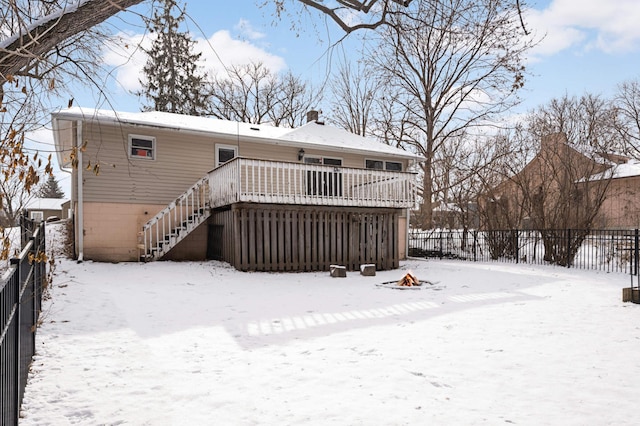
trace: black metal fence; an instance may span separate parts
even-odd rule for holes
[[[534,264],[550,264],[564,267],[626,273],[638,276],[638,248],[639,230],[587,230],[567,229],[565,230],[500,230],[496,231],[456,230],[411,230],[409,234],[409,256],[448,258],[476,261],[495,261]]]
[[[38,258],[40,254],[45,254],[45,236],[44,223],[35,224],[27,220],[21,223],[22,249],[18,257],[11,259],[9,268],[4,274],[0,282],[0,323],[2,333],[0,337],[0,391],[1,425],[18,425],[19,412],[27,380],[30,363],[35,352],[35,332],[39,315],[41,310],[42,292],[46,283],[46,262]]]

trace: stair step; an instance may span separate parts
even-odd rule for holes
[[[143,231],[138,233],[138,249],[146,253],[139,258],[144,261],[157,259],[168,252],[192,230],[203,222],[211,214],[211,208],[208,199],[208,193],[202,198],[188,198],[193,196],[200,197],[200,192],[207,188],[207,176],[197,182],[192,187],[170,204],[144,226]],[[175,226],[166,233],[158,222],[166,220]],[[146,239],[147,244],[152,239],[159,238],[154,247],[150,248],[141,243]],[[187,215],[183,217],[186,208]],[[177,219],[181,221],[176,223]],[[162,222],[162,226],[166,223]]]

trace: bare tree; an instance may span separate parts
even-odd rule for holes
[[[274,125],[292,128],[300,125],[306,122],[306,113],[317,106],[322,99],[322,94],[313,88],[309,83],[304,81],[298,76],[294,75],[290,70],[279,77],[279,88],[277,96],[278,100],[268,114],[270,122]]]
[[[391,7],[395,4],[400,7],[405,8],[409,6],[412,0],[366,0],[362,1],[354,0],[337,0],[333,6],[329,6],[324,0],[297,0],[306,7],[317,10],[327,16],[332,20],[346,33],[350,33],[362,29],[374,29],[387,23],[387,15],[392,11]],[[354,21],[352,16],[354,12],[364,14],[371,14],[369,21],[363,22]],[[521,25],[526,35],[527,33],[522,16],[522,9],[520,0],[515,1]],[[278,16],[283,12],[286,0],[276,0],[275,3]]]
[[[0,208],[2,215],[0,222],[0,227],[12,227],[18,224],[19,216],[30,200],[34,198],[35,194],[24,190],[23,182],[19,177],[20,172],[26,170],[22,166],[17,174],[13,175],[6,180],[3,179],[0,183]],[[25,168],[28,172],[28,167]]]
[[[95,84],[94,75],[104,33],[94,27],[118,12],[141,2],[141,0],[95,0],[70,3],[65,0],[0,0],[0,182],[0,203],[10,226],[14,224],[15,217],[38,184],[42,174],[52,174],[51,156],[43,159],[38,152],[32,152],[25,144],[25,133],[38,127],[47,119],[50,110],[49,95],[61,95],[61,90],[70,82],[85,82]],[[1,256],[8,255],[8,241],[3,236]]]
[[[340,127],[352,133],[364,136],[369,136],[371,132],[372,109],[376,107],[376,101],[378,97],[379,87],[374,75],[365,68],[361,62],[356,63],[355,70],[350,63],[345,61],[341,63],[337,71],[333,76],[330,82],[330,88],[332,92],[331,121]]]
[[[345,34],[364,29],[375,29],[387,23],[389,13],[399,8],[404,8],[408,6],[412,0],[366,0],[362,1],[354,0],[338,0],[334,2],[326,2],[323,0],[296,0],[308,9],[313,9],[322,13],[338,25]],[[279,19],[286,9],[287,0],[264,1],[262,5],[275,4],[276,14]],[[354,20],[354,14],[359,14],[360,20]]]
[[[119,12],[141,2],[143,0],[85,0],[71,5],[65,0],[40,1],[16,0],[1,0],[0,8],[3,12],[0,16],[0,34],[5,35],[0,42],[0,86],[19,76],[34,78],[41,78],[57,66],[62,59],[58,54],[65,51],[60,47],[69,47],[76,36],[81,36],[89,30]]]
[[[210,109],[207,114],[217,118],[257,124],[269,122],[277,126],[294,126],[304,123],[307,111],[318,102],[319,95],[314,93],[307,84],[290,72],[283,75],[275,75],[261,62],[238,66],[233,66],[228,69],[226,74],[213,76],[210,82]]]
[[[491,229],[507,226],[514,228],[527,227],[540,231],[545,250],[545,260],[564,266],[571,262],[584,238],[592,228],[607,195],[607,191],[616,165],[624,160],[616,151],[616,134],[617,124],[615,111],[610,103],[596,96],[586,95],[580,98],[565,96],[535,110],[530,113],[524,125],[511,135],[512,155],[509,161],[503,163],[502,182],[495,186],[487,185],[483,205],[485,226]],[[567,229],[573,230],[567,235]]]
[[[379,32],[378,42],[368,55],[370,65],[380,73],[381,82],[387,91],[385,96],[398,104],[402,115],[389,122],[395,130],[394,138],[415,150],[426,159],[422,164],[424,180],[422,190],[423,228],[431,227],[431,211],[434,198],[434,161],[436,154],[462,131],[471,135],[473,127],[493,123],[497,116],[518,102],[517,92],[524,84],[524,54],[534,44],[522,34],[522,29],[517,22],[518,8],[514,2],[498,0],[416,0],[406,13],[388,15],[388,23]]]
[[[587,93],[580,97],[564,95],[563,97],[553,99],[546,105],[540,107],[530,113],[528,120],[528,128],[530,133],[539,139],[549,134],[561,132],[565,134],[569,143],[590,147],[594,150],[605,153],[620,152],[624,149],[620,136],[621,123],[618,118],[618,109],[611,101],[600,96]]]
[[[640,82],[636,80],[624,82],[618,86],[618,91],[615,98],[615,102],[620,122],[618,128],[621,139],[624,144],[624,151],[631,156],[640,159]]]

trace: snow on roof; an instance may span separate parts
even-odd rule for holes
[[[298,142],[319,147],[330,147],[348,151],[368,151],[380,154],[416,159],[421,158],[414,154],[386,144],[335,127],[329,126],[312,121],[300,127],[291,130],[280,138],[283,139]]]
[[[277,138],[290,129],[271,126],[250,124],[205,117],[193,116],[154,111],[146,112],[123,112],[108,110],[89,109],[80,107],[65,109],[52,114],[53,119],[67,119],[119,123],[123,123],[176,130],[237,135],[241,136]]]
[[[34,198],[26,204],[25,209],[30,210],[62,210],[62,204],[66,202],[66,199],[58,198]]]
[[[630,160],[629,162],[617,165],[615,165],[612,171],[607,171],[590,176],[590,180],[613,179],[633,177],[640,176],[640,161],[636,160]]]
[[[640,161],[632,160],[627,163],[621,164],[616,167],[612,178],[622,178],[629,177],[640,176]]]
[[[81,119],[87,121],[112,122],[171,129],[181,131],[201,132],[259,139],[264,143],[332,149],[356,152],[369,152],[374,154],[406,158],[416,160],[422,158],[414,154],[389,145],[384,144],[370,138],[366,138],[334,127],[311,122],[294,129],[279,127],[263,124],[251,124],[205,117],[192,116],[162,112],[141,112],[133,113],[75,107],[52,113],[52,119],[69,120]]]

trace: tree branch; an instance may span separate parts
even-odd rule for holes
[[[36,25],[25,30],[0,49],[0,85],[4,84],[12,75],[16,75],[19,71],[29,67],[30,63],[53,49],[60,43],[90,28],[103,22],[117,13],[142,2],[144,0],[88,0],[68,12],[54,13],[38,21]]]
[[[348,34],[355,31],[363,29],[374,29],[386,23],[386,19],[389,5],[389,3],[396,3],[404,7],[408,6],[412,0],[383,0],[381,9],[380,18],[374,22],[351,25],[347,23],[339,16],[338,11],[342,8],[348,8],[359,12],[368,13],[370,10],[379,0],[369,0],[365,1],[349,0],[336,0],[343,7],[333,8],[321,4],[321,0],[297,0],[304,5],[318,10],[332,19],[344,32]]]

